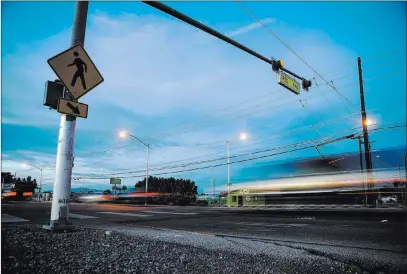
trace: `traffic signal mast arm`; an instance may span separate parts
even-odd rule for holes
[[[238,48],[267,63],[272,65],[274,71],[278,72],[279,71],[274,69],[276,64],[283,71],[286,72],[299,79],[302,80],[302,86],[304,90],[308,90],[311,85],[311,81],[303,78],[283,67],[283,63],[280,59],[279,62],[273,59],[269,59],[258,53],[252,50],[232,39],[205,25],[182,13],[158,1],[141,1],[144,3],[167,14],[172,16],[207,33],[232,45]],[[277,62],[281,65],[275,63]]]

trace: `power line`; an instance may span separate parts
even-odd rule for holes
[[[295,151],[315,147],[316,145],[320,146],[331,143],[337,141],[345,139],[348,136],[344,136],[339,138],[328,140],[324,142],[318,144],[314,144],[310,146],[294,149],[289,151],[285,151],[267,155],[259,156],[247,159],[241,160],[237,160],[229,163],[231,164],[244,162],[268,157]],[[184,170],[170,172],[160,173],[152,175],[153,176],[161,175],[166,174],[170,174],[183,172],[209,168],[227,165],[227,163],[221,163],[223,164],[218,164],[210,166],[200,167]],[[135,175],[137,176],[120,177],[123,178],[129,178],[144,177],[141,175],[139,176]],[[87,179],[106,179],[108,178],[101,177],[99,178],[84,178]],[[271,151],[271,149],[270,149],[269,150],[265,150],[262,152]],[[237,156],[231,156],[230,158],[239,157]],[[292,146],[296,145],[294,144],[286,147]],[[303,144],[302,142],[298,145]],[[252,154],[248,154],[250,155],[254,154],[253,152]],[[261,152],[257,152],[255,153],[259,153]]]
[[[177,131],[173,131],[166,134],[156,135],[155,134],[154,138],[162,138],[169,137],[183,133],[187,133],[196,130],[194,129],[204,128],[213,125],[212,121],[208,119],[204,125],[205,126],[196,125],[192,128],[188,128],[188,126],[183,129]],[[262,102],[264,103],[254,106],[249,106],[244,109],[240,109],[238,115],[235,117],[230,118],[232,119],[227,119],[226,121],[218,120],[221,118],[225,119],[224,118],[232,115],[237,113],[231,113],[227,114],[222,117],[215,117],[211,119],[213,119],[217,118],[215,123],[219,123],[229,121],[233,119],[239,118],[244,115],[247,115],[248,113],[242,114],[242,110],[250,110],[258,107],[266,103]],[[248,114],[255,114],[266,111],[274,107],[275,106],[270,107],[260,111],[255,111],[252,113],[248,112],[250,113]],[[356,80],[354,84],[350,84],[339,87],[342,88],[348,87],[352,85],[358,85],[360,81]],[[316,98],[319,95],[314,95],[304,99],[305,100]],[[366,82],[375,78],[367,78],[363,81]],[[272,103],[281,99],[285,99],[285,97],[282,97],[277,100],[272,100]],[[322,87],[320,84],[319,86],[315,87],[313,87],[314,89]],[[290,102],[294,102],[298,99],[294,99],[294,101],[287,102],[287,104],[292,103]],[[283,106],[286,105],[284,104],[277,107]],[[392,76],[395,74],[393,73],[391,74],[390,75]],[[350,113],[349,109],[347,109],[349,113]],[[385,75],[389,75],[389,74],[383,74]],[[341,78],[345,78],[347,77],[343,77]]]
[[[212,119],[214,120],[221,113],[225,112],[227,110],[232,109],[234,110],[230,113],[226,114],[226,115],[230,115],[238,111],[240,111],[239,112],[243,110],[252,108],[267,104],[271,102],[279,101],[279,100],[287,98],[287,96],[279,96],[279,98],[275,99],[276,96],[273,96],[271,101],[263,102],[261,104],[254,106],[249,106],[242,109],[243,103],[252,102],[257,100],[258,99],[262,99],[271,95],[276,95],[278,90],[283,92],[284,88],[280,88],[273,92],[276,92],[274,93],[268,92],[257,97],[255,97],[251,99],[240,102],[241,103],[231,105],[225,108],[223,108],[218,112],[216,116],[209,118],[211,119],[203,118],[197,120],[200,121],[208,121]],[[192,122],[181,123],[177,124],[174,128],[175,128],[172,132],[165,132],[160,134],[156,134],[151,137],[154,138],[159,138],[163,136],[165,136],[173,132],[177,132],[179,129],[177,130],[176,128],[181,126],[184,125],[184,128],[188,127],[188,125],[192,125],[197,122],[195,121],[190,121]],[[349,78],[345,76],[340,77],[331,81],[336,81],[347,78]],[[321,88],[317,86],[318,87],[312,87],[309,89]]]
[[[285,96],[281,96],[277,99],[273,98],[272,100],[264,102],[265,101],[263,101],[259,104],[253,106],[249,106],[242,108],[241,109],[242,105],[237,106],[237,110],[235,106],[232,112],[219,116],[215,116],[208,119],[202,119],[198,120],[207,124],[212,122],[212,120],[218,120],[237,113],[237,112],[241,115],[243,110],[244,111],[245,111],[260,107],[260,106],[286,99],[290,99],[289,97]],[[168,137],[179,134],[179,132],[188,132],[192,130],[188,130],[191,126],[193,131],[193,129],[199,127],[199,125],[193,124],[197,122],[189,122],[182,128],[173,130],[167,133],[153,135],[152,138],[159,138]],[[310,90],[313,89],[318,89],[324,86],[317,86],[315,87],[311,87]],[[342,75],[339,79],[343,79],[348,77],[344,77]],[[325,98],[327,100],[324,94],[321,91],[321,93]],[[276,91],[282,90],[281,88]],[[295,102],[298,99],[294,99]],[[334,80],[331,81],[336,81],[337,79]],[[266,96],[261,96],[264,97]]]
[[[282,149],[294,146],[305,145],[305,144],[314,143],[314,146],[320,146],[332,143],[328,137],[322,137],[310,140],[284,146],[275,148],[261,150],[243,154],[231,156],[229,158],[233,158],[245,156],[261,153]],[[180,167],[184,167],[192,165],[196,165],[204,163],[213,162],[226,159],[225,157],[220,157],[222,158],[211,159],[197,162],[187,163],[180,165],[175,165],[152,169],[150,170],[159,170],[172,169]],[[327,136],[334,136],[340,133],[346,132],[362,128],[360,126],[352,129],[341,131],[336,132]],[[120,173],[123,174],[130,174],[144,172],[144,169],[139,171]],[[401,126],[396,126],[388,127],[385,129],[391,128],[395,129],[396,128],[405,127],[405,125]],[[391,122],[387,122],[380,125],[382,125],[400,122],[401,121],[395,121]],[[315,142],[319,141],[323,141],[326,140],[323,144],[315,144]],[[383,128],[376,128],[369,131],[377,131]],[[354,133],[350,135],[356,135]],[[127,177],[120,177],[123,178],[127,178]],[[133,177],[128,177],[129,178]]]
[[[402,49],[398,49],[389,51],[382,53],[377,54],[366,57],[363,58],[364,62],[370,61],[374,59],[381,58],[385,56],[393,55],[398,53],[401,52],[405,52],[406,50],[406,48],[400,48]]]
[[[389,76],[394,76],[399,73],[401,72],[399,71],[395,71],[391,73],[377,75],[373,77],[363,79],[365,83],[375,79],[383,78]],[[93,154],[105,153],[103,152],[113,151],[131,146],[132,144],[128,145],[116,147],[110,146],[108,148],[97,151],[93,151],[89,153]],[[358,81],[355,81],[340,87],[341,89],[346,88],[355,85],[359,85]],[[258,111],[254,112],[254,114],[260,113],[268,110],[273,107],[272,105],[272,107]],[[313,99],[320,95],[314,95],[304,99],[305,100]],[[237,117],[231,118],[233,119],[240,118],[238,115]],[[297,99],[293,101],[290,102],[295,102]],[[190,131],[186,131],[188,132],[192,131],[191,129]],[[170,134],[172,135],[170,136],[174,135],[176,134]],[[179,132],[176,133],[179,134]],[[322,86],[317,86],[320,87]],[[318,87],[313,87],[316,88]]]
[[[342,140],[347,139],[345,138],[349,136],[343,136],[338,138],[327,140],[318,144],[314,144],[309,146],[298,148],[287,151],[279,152],[277,153],[260,156],[255,157],[247,159],[239,160],[232,162],[229,163],[231,164],[240,163],[269,157],[287,153],[306,149],[310,148],[314,148],[316,146],[320,146],[318,147],[325,145]],[[167,172],[152,174],[150,175],[152,176],[156,176],[168,174],[173,174],[185,172],[211,168],[216,167],[227,165],[227,163],[223,163],[219,164],[208,166],[194,168],[190,169],[182,170]],[[99,180],[110,179],[106,177],[93,178],[87,177],[89,178],[80,178],[78,179],[95,180],[95,179]],[[136,176],[120,177],[121,178],[141,178],[145,176],[143,175],[134,175]],[[391,128],[396,128],[405,127],[407,126],[405,125],[401,126],[394,126]]]
[[[161,138],[170,137],[176,135],[193,131],[197,129],[201,129],[209,126],[213,126],[214,124],[223,123],[227,121],[233,120],[247,115],[257,114],[274,108],[282,107],[286,105],[291,104],[297,101],[299,99],[295,99],[286,102],[277,106],[272,105],[264,109],[254,111],[246,113],[242,113],[242,108],[238,113],[230,113],[222,117],[214,118],[215,122],[213,122],[210,120],[206,121],[203,125],[199,125],[199,124],[194,127],[189,128],[187,127],[182,130],[177,131],[157,136],[153,136],[156,138],[160,137]],[[307,100],[314,99],[321,95],[315,94],[303,99],[303,101]],[[263,104],[259,104],[259,105],[247,107],[247,108],[243,110],[250,111],[252,109],[256,109]],[[360,84],[356,80],[355,82],[339,87],[343,88],[351,86]],[[365,82],[372,79],[374,78],[366,78]],[[220,120],[220,118],[226,119],[228,116],[232,116],[225,120]],[[323,86],[318,86],[317,89]],[[283,99],[282,97],[278,99]],[[274,102],[278,100],[274,100]]]
[[[250,147],[251,146],[271,141],[279,138],[280,137],[286,136],[296,131],[300,132],[313,127],[319,127],[322,125],[329,125],[333,123],[328,124],[327,122],[330,121],[338,121],[349,118],[351,117],[360,115],[360,113],[357,113],[352,115],[346,116],[340,118],[336,118],[310,125],[301,127],[299,128],[290,130],[283,134],[276,134],[270,135],[274,137],[272,138],[268,138],[264,140],[257,142],[251,144]],[[222,150],[221,152],[213,153],[199,156],[190,158],[182,159],[174,161],[171,161],[171,163],[183,162],[184,161],[211,156],[222,154],[224,153]],[[114,175],[126,173],[126,170],[123,170],[123,172],[115,173],[110,173],[110,175]],[[220,147],[224,147],[224,145],[218,145],[213,147],[214,148]],[[161,164],[153,167],[158,167],[166,164]],[[218,141],[218,143],[223,143],[226,141]],[[206,149],[204,150],[199,150],[202,151],[206,151]],[[133,169],[129,169],[127,170],[131,170]],[[243,146],[246,147],[248,146]],[[165,163],[168,164],[170,163]]]
[[[101,150],[93,150],[86,153],[91,154],[93,155],[116,150],[129,147],[134,145],[135,144],[131,144],[127,145],[116,146],[111,145],[106,148]],[[374,77],[364,79],[364,83],[377,78],[382,78],[382,76],[393,76],[400,71],[396,71],[396,73],[392,73],[388,74],[378,75]],[[349,84],[339,87],[343,88],[358,84],[358,81],[354,83]],[[169,134],[168,133],[169,137],[180,133],[178,132],[177,132],[173,134]],[[312,96],[305,99],[303,100],[307,100],[309,99],[314,98],[314,96]],[[338,79],[348,78],[343,76],[339,78]],[[264,109],[263,111],[256,112],[253,114],[259,113],[265,111]],[[310,89],[322,87],[320,86],[316,87],[313,87]],[[189,130],[184,133],[189,132],[193,130]],[[268,93],[264,95],[264,98],[267,94],[271,94],[269,93]],[[156,136],[152,136],[151,139]],[[236,117],[234,118],[238,118],[240,117]],[[281,90],[283,89],[278,89]],[[234,106],[229,106],[232,107]]]
[[[332,87],[327,80],[312,67],[287,44],[283,41],[266,25],[252,13],[237,0],[235,1],[254,19],[260,24],[270,33],[275,37],[289,50],[296,56],[307,66],[316,74],[328,85],[336,91],[338,95],[339,95],[344,99],[352,106],[356,109],[359,109],[354,105],[341,93],[332,85]]]
[[[280,137],[286,136],[290,134],[290,132],[301,131],[308,129],[312,127],[318,127],[322,124],[329,125],[325,121],[314,124],[306,126],[299,128],[290,130],[287,132],[283,134],[276,134],[270,135],[274,137],[275,138],[268,138],[262,141],[256,142],[252,144],[251,145],[251,146],[262,143],[269,142],[273,140],[277,139]],[[223,150],[222,152],[218,152],[204,155],[197,156],[189,158],[177,160],[155,166],[151,167],[156,167],[171,163],[183,162],[184,161],[211,156],[218,155],[224,153]],[[339,118],[335,118],[327,121],[334,121],[346,119],[351,117],[361,115],[358,113],[356,114]],[[112,173],[109,175],[121,174],[134,169],[126,169],[128,170],[123,170],[123,172],[117,173]],[[218,145],[213,147],[214,148],[220,147],[224,147],[224,145]],[[218,141],[213,143],[225,143],[224,139],[223,141]],[[201,151],[205,151],[208,149],[204,149],[202,150],[198,150],[197,152]],[[100,163],[104,161],[103,159],[102,161],[96,163],[99,163]],[[89,166],[87,165],[83,166],[80,167],[82,167]],[[168,158],[167,156],[163,159]],[[96,164],[92,163],[91,165]],[[243,146],[246,147],[248,146]]]
[[[379,53],[372,56],[365,57],[361,56],[361,58],[364,62],[365,63],[372,60],[381,58],[384,56],[394,55],[399,53],[401,52],[405,52],[406,50],[406,48],[401,48],[403,49],[399,49],[386,52]],[[334,72],[337,72],[339,68],[350,66],[353,66],[357,63],[354,61],[350,61],[343,64],[340,65],[342,66],[335,67],[331,69],[326,73],[322,74],[324,76],[328,75]]]
[[[394,67],[396,63],[397,64],[401,64],[406,65],[406,60],[402,60],[404,61],[402,62],[401,63],[399,59],[397,62],[393,62],[389,63],[390,62],[386,62],[379,64],[377,64],[373,66],[369,67],[363,69],[364,72],[372,70],[374,70],[386,67]]]
[[[293,105],[291,104],[299,100],[298,99],[290,100],[287,98],[289,101],[283,103],[279,105],[270,105],[269,107],[259,110],[251,111],[253,109],[257,109],[265,103],[254,106],[247,107],[246,109],[242,109],[237,113],[230,113],[222,117],[218,117],[214,123],[210,120],[206,121],[203,125],[199,125],[199,124],[189,128],[187,127],[182,130],[165,134],[158,136],[153,136],[156,138],[160,138],[169,137],[183,133],[187,133],[192,131],[210,126],[212,126],[216,124],[221,123],[243,117],[247,115],[251,115],[261,113],[270,109],[274,109],[288,105]],[[306,100],[315,99],[321,95],[316,94],[303,99]],[[280,100],[272,100],[273,103]],[[220,120],[220,118],[224,119],[230,117],[226,120]],[[243,113],[242,110],[245,112],[249,111],[248,113]],[[279,99],[286,99],[285,97]],[[346,85],[346,87],[350,85]]]

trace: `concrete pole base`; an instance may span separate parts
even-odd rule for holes
[[[70,232],[74,230],[74,226],[70,222],[62,224],[55,222],[51,222],[51,223],[47,225],[43,225],[42,228],[49,231],[54,232]]]

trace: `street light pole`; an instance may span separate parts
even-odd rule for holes
[[[239,138],[242,140],[244,140],[247,138],[247,134],[245,133],[241,133],[240,135],[230,140],[226,141],[226,145],[227,161],[227,170],[228,188],[228,207],[232,206],[231,205],[231,191],[230,174],[230,155],[229,144],[236,139]]]
[[[38,201],[40,202],[41,193],[42,189],[42,184],[43,174],[43,170],[41,167],[40,172],[40,186],[38,196]]]
[[[146,194],[147,195],[148,189],[148,185],[149,169],[149,148],[150,148],[149,144],[146,145],[147,149],[147,153],[146,168]],[[146,196],[145,197],[145,205],[147,205],[147,196]]]
[[[39,170],[40,170],[40,185],[37,197],[38,202],[40,202],[40,198],[42,187],[42,183],[43,171],[44,167],[41,168],[31,164],[27,163],[25,164],[28,165]]]
[[[146,168],[146,186],[145,190],[146,192],[145,201],[145,205],[147,205],[147,198],[148,186],[149,168],[149,159],[150,149],[150,145],[144,142],[135,136],[125,131],[122,131],[118,133],[120,137],[124,137],[129,136],[135,139],[139,142],[145,146],[146,146],[147,150]]]

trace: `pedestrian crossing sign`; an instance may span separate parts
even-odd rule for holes
[[[48,63],[58,77],[65,86],[74,99],[79,99],[94,88],[104,81],[102,76],[82,45],[79,44],[68,49],[49,59],[48,58]]]

